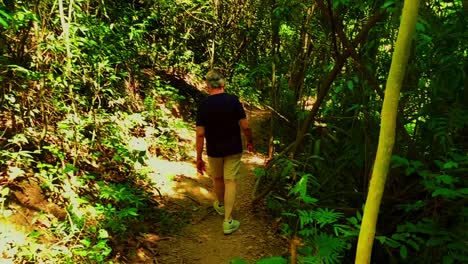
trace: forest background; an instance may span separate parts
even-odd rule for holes
[[[138,231],[127,227],[143,222],[154,222],[162,233],[184,224],[179,215],[172,215],[161,208],[154,214],[159,190],[148,181],[145,160],[148,153],[172,160],[188,160],[191,146],[185,145],[179,130],[191,131],[197,103],[206,95],[200,91],[204,74],[211,68],[221,69],[227,77],[229,92],[238,95],[248,107],[266,107],[272,114],[264,132],[270,140],[258,150],[269,156],[269,164],[255,170],[257,180],[252,203],[266,205],[270,214],[281,222],[279,233],[293,241],[300,241],[297,255],[299,263],[353,263],[366,195],[377,149],[382,103],[404,1],[396,0],[368,0],[364,1],[330,0],[207,1],[203,0],[116,1],[64,0],[22,1],[2,0],[0,4],[0,208],[3,229],[0,238],[3,258],[27,262],[50,261],[54,263],[107,262],[118,259],[117,245]],[[373,257],[390,263],[463,263],[468,261],[467,245],[468,101],[468,41],[467,0],[422,1],[400,95],[395,144],[377,226]],[[39,212],[32,223],[47,229],[34,229],[26,234],[13,234],[7,227],[24,207]],[[37,208],[27,199],[36,191],[43,198]]]

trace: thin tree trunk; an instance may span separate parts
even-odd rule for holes
[[[349,41],[344,32],[343,29],[342,23],[335,23],[329,22],[332,24],[336,24],[336,32],[339,38],[344,46],[350,53],[351,58],[355,61],[355,65],[358,70],[365,76],[367,81],[369,85],[373,87],[374,89],[379,95],[382,99],[384,97],[384,93],[380,88],[378,83],[375,79],[373,74],[369,73],[361,59],[357,53],[355,49]],[[413,143],[411,137],[408,133],[404,126],[403,118],[398,118],[398,129],[406,143],[411,146]],[[332,21],[335,19],[329,14],[322,0],[316,1],[318,7],[320,8],[327,18],[327,19]],[[403,108],[400,106],[399,111],[403,113]]]
[[[419,5],[419,0],[405,1],[399,30],[386,87],[381,116],[381,126],[378,147],[368,193],[364,210],[364,214],[359,236],[355,263],[361,264],[370,263],[373,243],[375,235],[376,225],[382,197],[384,189],[395,139],[396,122],[400,90],[404,77],[410,51],[411,43],[416,24]]]
[[[302,95],[302,91],[304,86],[304,82],[305,74],[308,64],[307,62],[311,53],[312,42],[310,34],[308,32],[310,21],[314,12],[315,5],[311,5],[307,10],[307,14],[303,22],[301,30],[301,44],[295,62],[291,66],[290,73],[290,77],[288,83],[289,88],[294,91],[295,103],[298,102]]]
[[[342,68],[347,59],[351,54],[351,50],[346,49],[342,55],[338,57],[334,67],[329,73],[326,79],[324,79],[319,88],[319,92],[316,100],[311,111],[300,129],[297,134],[296,139],[291,150],[291,156],[294,156],[298,148],[305,136],[310,126],[313,122],[319,109],[325,98],[331,85]],[[380,19],[384,14],[376,10],[376,13],[371,17],[367,23],[361,30],[352,43],[352,47],[354,48],[366,39],[366,37],[369,31]]]
[[[272,46],[272,65],[270,98],[273,109],[277,109],[278,105],[277,98],[278,90],[276,82],[276,62],[278,61],[277,57],[280,44],[279,31],[279,24],[272,14],[271,18],[272,34],[271,42]],[[269,151],[269,159],[273,158],[274,150],[274,141],[275,119],[274,115],[271,115],[270,123],[269,140],[268,153]],[[272,10],[274,10],[277,4],[276,0],[272,0]]]

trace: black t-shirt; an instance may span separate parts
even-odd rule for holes
[[[205,134],[208,156],[213,157],[224,157],[230,155],[242,153],[242,143],[240,131],[239,120],[246,118],[246,115],[243,107],[239,100],[236,96],[224,93],[217,94],[209,96],[199,105],[196,123],[197,126],[203,126],[205,129]]]

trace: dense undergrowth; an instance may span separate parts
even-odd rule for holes
[[[144,37],[138,29],[127,24],[130,15],[108,23],[88,13],[90,7],[78,2],[79,6],[73,6],[74,24],[68,16],[64,21],[49,18],[25,3],[19,2],[12,6],[0,5],[2,26],[2,73],[0,153],[2,231],[0,237],[2,260],[18,263],[100,263],[109,262],[130,263],[135,256],[136,238],[143,234],[177,232],[187,217],[165,211],[159,201],[160,193],[148,176],[158,172],[148,164],[151,158],[169,158],[173,160],[188,160],[191,147],[187,133],[181,136],[181,131],[190,131],[192,127],[193,109],[185,107],[192,104],[203,95],[184,81],[186,87],[173,87],[170,82],[179,79],[175,74],[165,72],[155,73],[161,69],[152,66],[146,54],[152,43],[141,41]],[[61,26],[69,29],[66,42],[53,31]],[[34,47],[37,51],[24,53],[25,47]]]
[[[75,263],[79,262],[130,261],[132,256],[131,247],[125,248],[130,238],[157,230],[158,234],[177,231],[184,223],[185,216],[172,214],[159,207],[158,190],[148,178],[148,174],[156,172],[154,168],[148,165],[149,157],[170,158],[174,160],[185,160],[189,157],[187,153],[192,146],[187,144],[188,139],[179,137],[180,130],[191,130],[191,125],[181,119],[174,118],[171,112],[179,102],[169,99],[165,104],[157,101],[159,97],[147,96],[143,110],[134,113],[116,109],[100,110],[93,113],[63,113],[63,119],[57,118],[57,124],[53,131],[49,131],[43,142],[37,142],[41,132],[29,129],[20,133],[6,134],[11,131],[6,128],[2,137],[1,162],[2,172],[1,211],[2,217],[20,219],[22,214],[27,214],[26,229],[12,223],[4,223],[0,242],[4,259],[13,259],[17,262]],[[40,188],[44,197],[21,198],[21,193],[33,196],[33,188]],[[49,210],[50,205],[55,205],[55,210]],[[21,206],[32,209],[20,209]]]

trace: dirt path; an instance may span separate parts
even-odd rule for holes
[[[287,253],[287,243],[279,235],[273,221],[268,216],[263,208],[259,208],[254,212],[250,203],[252,191],[255,180],[253,173],[254,168],[263,165],[264,157],[259,154],[244,153],[243,158],[243,164],[241,168],[236,205],[233,214],[235,218],[241,221],[241,228],[232,235],[225,236],[222,231],[222,224],[223,218],[216,213],[211,205],[214,197],[211,180],[208,176],[197,175],[193,170],[177,175],[175,179],[177,193],[167,199],[167,210],[182,210],[191,211],[190,223],[184,227],[178,235],[171,235],[158,239],[156,251],[151,255],[155,256],[152,263],[177,264],[221,264],[226,263],[235,258],[241,258],[253,263],[257,260],[265,257],[282,255]],[[264,139],[260,133],[264,128],[264,123],[268,117],[266,112],[256,110],[248,113],[254,136],[260,144],[264,144]]]

